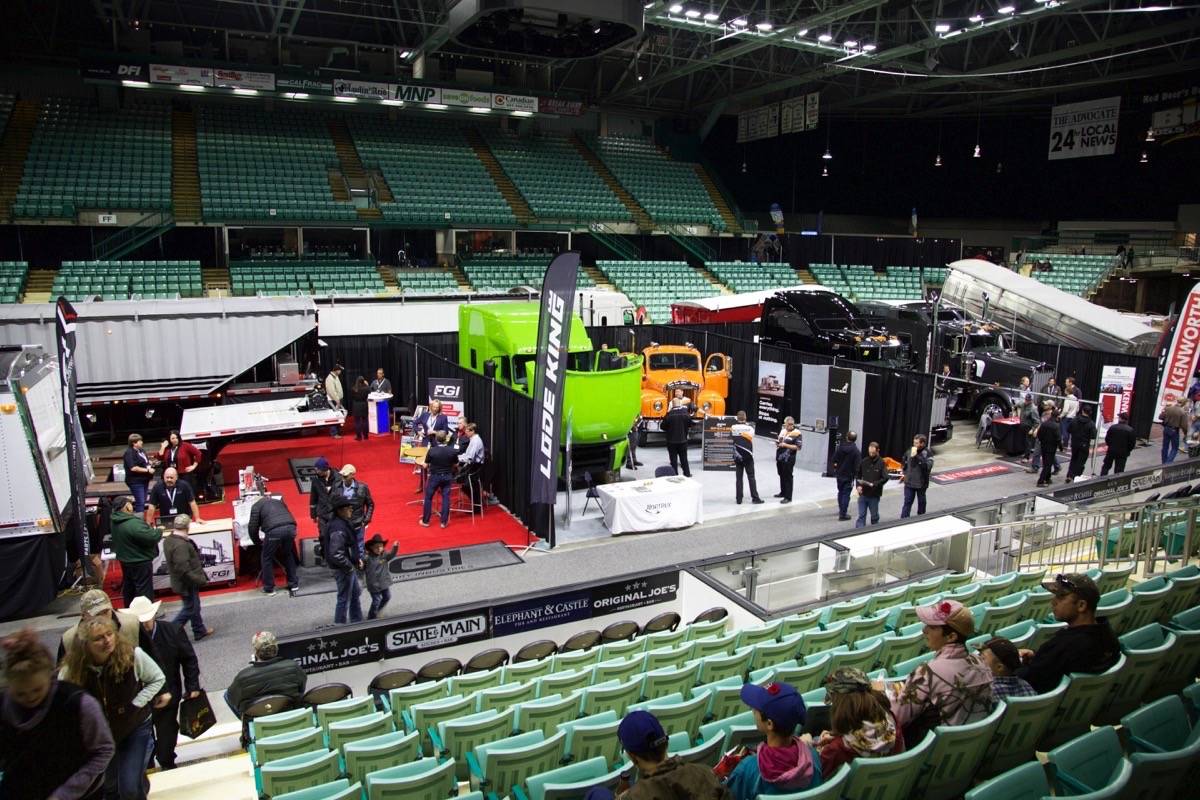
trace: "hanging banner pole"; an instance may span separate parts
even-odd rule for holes
[[[67,535],[77,537],[84,569],[88,568],[88,558],[91,554],[85,515],[85,476],[79,439],[80,429],[76,396],[77,379],[75,362],[76,348],[76,328],[77,312],[65,297],[59,297],[56,306],[56,330],[63,411],[63,420],[70,478],[71,501],[69,505],[72,519]]]

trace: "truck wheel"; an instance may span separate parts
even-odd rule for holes
[[[977,421],[985,413],[994,419],[1008,415],[1008,409],[999,399],[994,396],[989,396],[982,399],[976,406],[974,416]]]
[[[643,430],[639,430],[637,433],[637,446],[640,448],[646,446],[648,439],[648,435],[647,431]]]

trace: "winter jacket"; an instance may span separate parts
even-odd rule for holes
[[[669,410],[661,423],[662,430],[665,435],[668,444],[687,444],[691,422],[691,415],[686,406]]]
[[[850,481],[857,477],[859,466],[863,458],[859,449],[854,443],[847,441],[841,441],[834,452],[833,459],[834,474],[839,482]]]
[[[327,525],[326,529],[327,545],[325,549],[325,560],[331,569],[341,572],[349,572],[353,570],[358,560],[356,540],[354,532],[348,522],[338,517],[334,517]]]
[[[294,536],[296,532],[296,520],[283,501],[269,497],[259,499],[252,508],[248,523],[248,532],[250,537],[255,544],[261,544],[260,533],[269,536]]]
[[[922,448],[915,455],[911,455],[911,450],[905,453],[902,466],[904,486],[915,489],[926,489],[929,482],[929,476],[933,468],[934,460],[928,448]]]
[[[863,497],[881,497],[884,485],[889,479],[887,469],[882,457],[878,455],[872,457],[868,455],[861,458],[856,474],[857,482]]]
[[[1131,454],[1136,445],[1136,436],[1131,426],[1124,423],[1116,423],[1109,428],[1106,434],[1105,440],[1108,447],[1108,453],[1116,458],[1123,458]]]
[[[342,483],[340,476],[337,471],[331,468],[328,481],[323,481],[319,475],[315,474],[310,478],[310,517],[314,520],[329,520],[333,515],[331,503],[333,491],[341,487]]]
[[[147,524],[141,515],[123,511],[114,511],[112,514],[111,533],[114,551],[119,562],[132,563],[153,561],[158,554],[158,544],[162,537],[162,531]]]
[[[711,770],[699,764],[682,762],[676,757],[670,757],[652,773],[640,776],[630,789],[621,795],[621,800],[722,800],[728,800],[731,796],[729,791],[720,783]]]
[[[1057,450],[1060,443],[1060,428],[1058,424],[1042,424],[1038,429],[1036,437],[1042,450]]]
[[[369,551],[364,558],[364,568],[367,591],[373,593],[379,592],[390,588],[392,582],[388,567],[388,562],[397,556],[399,542],[394,542],[390,551],[385,550],[378,556],[371,555]]]
[[[801,739],[793,738],[788,747],[776,748],[761,744],[756,754],[742,759],[728,779],[726,784],[735,800],[753,800],[760,795],[790,794],[820,785],[822,778],[820,762],[814,747]]]
[[[891,710],[898,724],[902,726],[907,741],[920,742],[929,730],[938,725],[959,725],[978,721],[990,713],[994,704],[992,690],[992,673],[980,656],[970,653],[963,644],[950,643],[942,646],[931,660],[917,667],[892,699]]]
[[[859,757],[870,758],[902,754],[905,749],[903,735],[893,716],[888,712],[883,723],[866,721],[858,728],[842,736],[835,736],[819,748],[822,776],[832,776],[842,764],[846,764]]]
[[[344,395],[343,387],[340,378],[336,373],[331,371],[327,376],[324,383],[326,395],[331,405],[336,407],[341,406]]]
[[[355,479],[349,498],[354,506],[349,522],[350,526],[354,529],[358,529],[370,524],[374,510],[374,503],[367,484]],[[345,496],[346,487],[342,484],[334,487],[331,494],[335,497]]]
[[[203,568],[196,544],[187,536],[172,534],[163,537],[162,546],[170,577],[170,589],[179,594],[191,593],[207,584],[207,576]]]
[[[351,412],[354,417],[365,418],[368,416],[368,396],[371,390],[366,386],[359,388],[353,388],[351,391]]]
[[[1070,441],[1072,449],[1087,449],[1096,437],[1097,429],[1091,417],[1080,414],[1073,418],[1069,426]]]
[[[238,672],[226,691],[226,699],[230,706],[235,709],[239,719],[247,707],[259,698],[271,695],[284,695],[294,702],[299,700],[305,691],[307,677],[295,660],[279,657],[270,659],[253,662]]]
[[[1030,404],[1023,407],[1020,417],[1022,427],[1027,433],[1031,433],[1041,424],[1041,414],[1035,404]]]
[[[1016,670],[1016,676],[1025,679],[1039,694],[1050,691],[1058,685],[1062,677],[1073,672],[1097,674],[1106,671],[1117,662],[1120,652],[1120,646],[1115,634],[1105,618],[1097,618],[1096,624],[1070,627],[1059,631],[1036,651],[1028,663]]]

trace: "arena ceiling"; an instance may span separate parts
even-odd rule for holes
[[[830,0],[656,0],[644,3],[644,31],[593,58],[569,59],[533,54],[521,57],[465,46],[453,38],[447,24],[454,0],[93,0],[80,15],[81,0],[7,0],[5,34],[10,54],[73,55],[83,48],[131,50],[199,59],[231,59],[279,66],[298,61],[315,68],[412,77],[414,66],[430,78],[451,79],[459,68],[496,72],[496,84],[539,91],[572,92],[601,107],[637,109],[713,121],[718,115],[820,89],[822,112],[838,116],[966,116],[1044,107],[1053,97],[1104,91],[1178,73],[1200,71],[1200,0],[1121,2],[1114,0]],[[596,0],[597,10],[621,0]]]

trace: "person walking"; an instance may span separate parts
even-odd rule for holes
[[[370,392],[369,384],[364,376],[358,376],[351,390],[351,413],[353,418],[356,442],[369,439],[369,411],[368,396]]]
[[[846,436],[838,445],[833,454],[833,472],[837,483],[839,520],[850,520],[849,505],[852,489],[859,470],[859,466],[862,460],[862,455],[856,443],[857,439],[857,432],[849,431]]]
[[[1040,487],[1050,485],[1052,471],[1056,471],[1060,468],[1057,463],[1057,457],[1060,440],[1060,429],[1052,412],[1049,419],[1042,422],[1036,430],[1035,435],[1039,448],[1041,461],[1039,478],[1036,485]]]
[[[1177,456],[1180,444],[1180,432],[1188,429],[1190,420],[1186,408],[1188,402],[1186,396],[1181,396],[1176,403],[1167,405],[1163,410],[1160,416],[1163,427],[1163,440],[1161,458],[1162,464],[1168,464],[1173,462]]]
[[[179,707],[185,692],[188,699],[198,698],[202,692],[199,681],[199,664],[193,648],[181,626],[169,621],[156,619],[161,602],[152,603],[138,596],[129,610],[136,615],[151,643],[151,656],[164,674],[166,681],[164,690],[171,698],[166,705],[153,709],[152,716],[155,738],[154,756],[163,770],[176,768],[176,747],[179,731]]]
[[[736,480],[736,504],[743,504],[743,474],[748,481],[752,504],[761,504],[766,502],[759,497],[756,484],[753,445],[754,427],[748,423],[746,411],[737,411],[736,422],[731,428],[734,445],[734,453]]]
[[[127,448],[123,455],[123,465],[125,476],[125,482],[133,498],[133,507],[135,512],[140,513],[144,511],[147,498],[149,485],[154,473],[150,459],[144,448],[144,439],[139,433],[129,434]]]
[[[386,540],[377,533],[366,544],[366,554],[364,571],[368,593],[372,599],[366,619],[375,619],[391,599],[391,576],[387,565],[398,553],[399,541],[394,542],[390,551],[386,549]]]
[[[1022,457],[1025,461],[1031,459],[1036,443],[1035,432],[1041,423],[1041,415],[1032,394],[1025,394],[1020,416],[1020,425],[1025,434],[1025,448]]]
[[[1105,440],[1107,448],[1102,465],[1101,476],[1108,475],[1110,470],[1115,466],[1115,474],[1122,474],[1125,470],[1127,458],[1136,446],[1136,435],[1129,423],[1129,414],[1123,412],[1118,415],[1118,422],[1110,427],[1106,433]]]
[[[342,479],[342,486],[337,489],[337,494],[351,503],[352,512],[349,518],[349,523],[355,535],[357,556],[360,562],[364,553],[364,540],[366,528],[370,523],[374,512],[375,506],[368,485],[356,479],[356,468],[351,464],[345,464],[340,471]]]
[[[879,452],[878,442],[869,442],[867,450],[867,456],[861,458],[856,475],[858,498],[858,515],[855,524],[856,529],[864,527],[868,511],[870,512],[872,525],[879,523],[879,504],[884,485],[889,479],[886,465]]]
[[[781,504],[791,503],[794,483],[794,471],[797,458],[802,446],[802,432],[795,426],[794,417],[788,416],[783,419],[783,426],[777,437],[776,448],[776,463],[780,486],[780,492],[774,496],[781,498]]]
[[[324,381],[325,393],[331,409],[344,409],[344,391],[340,376],[344,370],[341,364],[336,364],[329,372]],[[331,437],[336,438],[341,438],[340,425],[333,425],[330,429]]]
[[[356,570],[363,568],[363,561],[358,555],[355,530],[350,523],[353,507],[353,501],[338,495],[333,502],[334,516],[327,527],[326,563],[334,573],[337,590],[335,610],[335,624],[355,623],[363,620],[360,595],[361,591]]]
[[[450,512],[450,497],[455,467],[458,463],[457,451],[449,444],[449,433],[440,430],[437,434],[436,444],[427,451],[425,458],[425,464],[427,471],[422,511],[419,523],[422,527],[429,527],[434,493],[441,493],[440,528],[448,528]]]
[[[261,593],[268,595],[275,595],[274,565],[277,561],[284,569],[287,582],[287,589],[290,596],[295,597],[299,588],[296,564],[295,544],[297,529],[296,520],[281,498],[263,497],[256,502],[251,510],[247,531],[255,544],[261,544]]]
[[[682,467],[682,474],[687,477],[691,477],[691,473],[687,455],[691,415],[688,406],[673,399],[671,405],[662,422],[662,429],[665,435],[670,465],[675,474],[679,475]]]
[[[122,571],[122,595],[125,607],[129,606],[134,597],[141,595],[152,601],[154,592],[152,573],[153,562],[158,554],[158,545],[162,537],[162,531],[148,525],[136,509],[133,498],[122,496],[115,501],[111,521],[111,536],[114,551]]]
[[[1075,384],[1074,378],[1068,377],[1064,381],[1062,406],[1060,412],[1060,449],[1065,450],[1070,439],[1070,425],[1078,412],[1081,392]]]
[[[918,434],[914,436],[911,448],[904,455],[902,465],[904,488],[904,497],[900,518],[909,518],[914,501],[916,500],[918,517],[926,513],[926,493],[934,460],[927,446],[926,436]]]
[[[310,519],[316,524],[319,540],[324,544],[326,526],[333,515],[331,502],[336,488],[341,485],[340,475],[335,473],[327,459],[323,457],[318,457],[314,464],[315,475],[310,478]]]
[[[1096,427],[1091,418],[1090,409],[1082,405],[1070,427],[1071,443],[1071,456],[1065,483],[1071,483],[1076,478],[1083,474],[1092,442],[1096,436]]]
[[[175,516],[170,529],[163,535],[162,544],[164,559],[167,565],[171,590],[180,595],[182,602],[181,608],[172,621],[176,625],[183,626],[190,622],[194,638],[197,642],[214,634],[216,630],[205,625],[201,615],[200,591],[208,582],[196,544],[189,537],[191,518],[185,514]]]
[[[1033,430],[1035,447],[1031,461],[1030,471],[1035,472],[1039,471],[1043,462],[1043,452],[1040,442],[1037,437],[1042,427],[1047,425],[1054,426],[1057,435],[1060,430],[1058,418],[1058,410],[1051,401],[1047,400],[1043,405],[1043,409],[1039,426]],[[1058,460],[1056,448],[1052,462],[1052,473],[1057,474],[1062,470]]]

